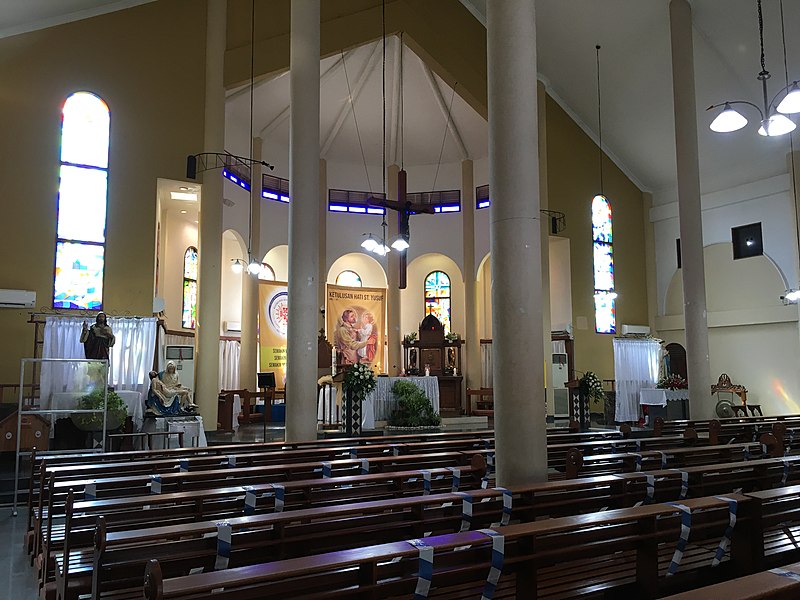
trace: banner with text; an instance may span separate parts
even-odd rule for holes
[[[259,372],[274,372],[277,386],[284,387],[286,368],[287,333],[288,323],[288,284],[280,282],[260,280],[259,285],[259,349],[260,353]]]
[[[359,288],[331,285],[327,285],[326,315],[328,338],[336,350],[342,364],[366,363],[371,365],[376,373],[384,373],[384,345],[386,289],[376,288]]]

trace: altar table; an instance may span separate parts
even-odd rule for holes
[[[378,377],[375,389],[367,395],[362,404],[362,429],[374,429],[376,421],[384,421],[388,419],[394,409],[397,401],[390,389],[396,381],[408,381],[413,383],[423,391],[431,402],[434,412],[438,414],[440,410],[439,405],[439,393],[438,378],[434,376],[426,377]]]
[[[645,405],[649,407],[648,414],[648,421],[651,425],[656,416],[661,416],[667,420],[680,420],[689,418],[688,402],[688,390],[684,389],[673,390],[665,389],[655,389],[645,388],[640,390],[640,405]]]

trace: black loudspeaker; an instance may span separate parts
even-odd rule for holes
[[[276,386],[275,376],[274,372],[261,372],[257,374],[257,380],[258,388],[262,389],[265,388],[275,388]]]
[[[761,222],[737,227],[731,229],[732,234],[733,256],[734,260],[763,255],[763,247]]]
[[[187,156],[186,177],[193,180],[196,178],[197,168],[197,156],[192,155]]]

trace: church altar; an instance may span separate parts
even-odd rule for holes
[[[391,389],[396,381],[409,381],[413,383],[423,391],[432,403],[434,412],[439,413],[439,385],[438,378],[434,376],[426,377],[378,377],[375,389],[366,396],[362,404],[362,428],[367,429],[374,429],[376,421],[384,421],[388,419],[395,407],[396,401]]]
[[[135,431],[141,431],[143,423],[143,404],[142,395],[139,391],[125,390],[116,390],[116,393],[126,405],[127,409],[127,413],[132,419]],[[52,394],[49,409],[54,410],[64,410],[64,414],[55,418],[63,418],[68,417],[69,413],[76,408],[77,403],[81,396],[85,395],[85,392],[56,392]]]
[[[653,423],[655,418],[659,416],[667,420],[681,420],[689,418],[688,389],[682,389],[673,390],[665,389],[642,388],[639,393],[639,404],[647,407],[647,421],[650,426]]]
[[[688,400],[688,390],[684,389],[673,390],[665,389],[658,389],[644,388],[640,390],[640,405],[652,405],[666,407],[669,401]]]

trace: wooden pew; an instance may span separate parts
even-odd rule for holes
[[[794,563],[786,566],[773,569],[685,592],[669,596],[664,600],[710,600],[714,599],[737,600],[797,600],[800,596],[800,563]]]
[[[442,493],[387,501],[377,501],[227,519],[233,531],[229,566],[251,564],[265,560],[274,560],[307,554],[310,547],[316,552],[351,548],[360,544],[393,541],[409,537],[458,532],[462,524],[464,498],[462,494]],[[177,574],[189,567],[203,566],[206,571],[213,570],[217,548],[217,521],[206,521],[178,527],[167,526],[109,533],[101,516],[98,525],[92,563],[72,573],[75,588],[80,580],[84,588],[91,575],[94,598],[99,596],[101,591],[128,582],[132,573],[142,574],[148,558],[158,558],[165,573]],[[575,481],[551,482],[509,489],[513,497],[512,519],[526,521],[553,515],[573,514],[582,510],[632,505],[637,499],[627,495],[625,487],[630,484],[613,476]],[[476,529],[502,520],[502,490],[470,490],[473,510],[470,528]],[[564,512],[566,505],[571,512]]]
[[[663,561],[672,553],[681,530],[681,512],[672,505],[661,504],[518,524],[490,530],[503,536],[503,576],[500,580],[502,594],[533,599],[546,596],[576,597],[585,592],[615,591],[621,597],[652,598],[674,587],[694,583],[708,573],[717,544],[729,525],[729,503],[723,499],[706,498],[683,503],[692,514],[694,538],[689,542],[676,577],[663,578]],[[186,599],[211,594],[222,600],[231,598],[282,597],[297,599],[329,597],[391,597],[412,594],[418,582],[421,545],[432,548],[432,590],[451,599],[477,598],[483,588],[493,559],[493,539],[485,530],[429,537],[415,542],[396,542],[213,572],[164,579],[158,560],[147,564],[143,596],[149,600]],[[732,496],[738,503],[738,522],[733,534],[730,558],[721,568],[730,572],[751,573],[750,559],[757,550],[759,533],[753,510],[756,502],[741,495]]]

